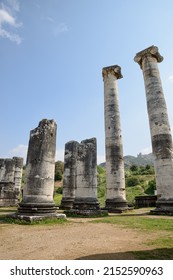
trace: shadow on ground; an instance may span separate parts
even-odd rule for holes
[[[96,254],[80,257],[75,260],[173,260],[173,248],[160,248],[156,249],[149,250],[137,251],[112,253],[98,254]]]

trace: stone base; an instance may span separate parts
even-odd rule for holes
[[[120,198],[121,199],[108,199],[106,200],[104,209],[111,213],[122,213],[127,210],[131,208],[128,207],[128,205],[127,201]]]
[[[62,198],[60,207],[58,208],[63,209],[67,209],[68,210],[73,208],[73,205],[74,199],[68,198]]]
[[[47,219],[51,219],[55,218],[60,219],[66,219],[66,215],[64,214],[60,214],[56,213],[52,214],[38,215],[34,215],[27,213],[29,214],[21,214],[17,212],[17,213],[9,215],[8,216],[14,219],[17,219],[29,222],[35,221],[39,221]]]
[[[95,211],[100,210],[100,204],[96,198],[90,198],[86,197],[88,198],[75,198],[73,205],[73,210],[93,210]]]
[[[52,215],[56,213],[57,208],[56,208],[54,203],[24,203],[20,202],[18,206],[18,214],[21,215],[28,215],[28,214],[32,216],[37,216]]]
[[[107,210],[103,210],[99,209],[100,210],[95,210],[87,209],[89,210],[79,209],[81,210],[77,209],[73,209],[69,210],[63,212],[66,214],[68,215],[66,216],[71,216],[75,215],[76,216],[81,216],[79,215],[89,217],[95,216],[93,217],[97,216],[96,217],[102,216],[106,216],[108,215],[108,211]]]
[[[156,207],[155,209],[150,211],[150,214],[159,215],[168,215],[173,216],[173,199],[171,198],[172,199],[164,200],[162,199],[161,201],[161,199],[156,202]]]

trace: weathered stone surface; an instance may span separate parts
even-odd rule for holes
[[[8,207],[9,206],[14,206],[18,205],[21,186],[22,173],[23,163],[23,158],[15,157],[11,158],[13,159],[0,159],[0,206],[4,206]]]
[[[106,157],[106,193],[107,197],[105,207],[109,211],[116,212],[120,212],[127,209],[127,204],[125,190],[125,178],[124,171],[123,150],[122,137],[120,121],[119,102],[118,98],[118,94],[117,79],[122,78],[121,69],[118,65],[116,65],[103,68],[102,72],[104,83],[104,104],[105,126],[105,135]]]
[[[74,141],[71,141],[65,144],[64,164],[64,171],[63,188],[63,192],[62,199],[60,207],[62,209],[71,209],[73,206],[73,202],[75,198],[75,194],[76,178],[76,168],[77,152],[78,142]]]
[[[170,126],[168,118],[167,109],[163,91],[158,68],[157,63],[162,61],[163,57],[159,53],[157,47],[152,46],[138,53],[137,53],[134,59],[140,66],[143,72],[146,95],[148,113],[152,145],[156,178],[157,193],[158,199],[156,205],[156,212],[162,214],[165,210],[165,213],[172,212],[173,214],[173,151],[172,138]]]
[[[83,141],[79,144],[77,142],[76,159],[76,165],[75,194],[75,198],[73,204],[73,208],[67,213],[71,214],[84,215],[90,215],[88,216],[95,215],[101,213],[100,206],[97,197],[97,158],[96,149],[97,151],[96,142],[96,138],[90,138],[92,139],[87,139]]]
[[[147,195],[143,196],[136,196],[135,199],[135,207],[137,208],[150,207],[154,207],[156,206],[157,196],[155,195]]]
[[[12,218],[17,218],[17,219],[25,221],[30,223],[34,221],[41,221],[47,219],[66,219],[66,215],[61,213],[57,214],[59,213],[55,213],[52,215],[51,215],[47,213],[42,214],[44,213],[40,214],[42,215],[36,214],[32,215],[24,214],[16,215],[18,214],[13,214],[7,215]]]
[[[24,182],[23,198],[21,203],[19,205],[17,217],[22,216],[46,216],[48,217],[56,215],[56,210],[55,205],[53,200],[54,182],[55,161],[56,143],[56,132],[57,126],[54,120],[43,119],[39,124],[37,128],[31,130],[30,134],[25,175]]]

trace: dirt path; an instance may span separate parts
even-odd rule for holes
[[[33,260],[38,259],[53,259],[57,260],[84,259],[134,259],[133,254],[129,252],[149,249],[145,243],[155,237],[155,233],[149,234],[145,232],[130,229],[126,229],[113,224],[104,224],[100,223],[98,224],[90,223],[90,219],[71,219],[70,223],[61,225],[36,225],[32,226],[0,224],[0,259],[13,259],[24,260],[29,259]]]

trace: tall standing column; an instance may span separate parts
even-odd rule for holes
[[[125,179],[124,170],[123,151],[122,136],[120,122],[120,115],[119,108],[118,93],[117,80],[122,78],[121,69],[117,64],[113,66],[103,68],[102,72],[104,83],[104,104],[105,126],[105,135],[106,157],[106,193],[107,197],[105,207],[108,211],[117,212],[121,212],[128,208],[125,191]]]
[[[71,209],[73,206],[73,202],[75,198],[75,194],[76,178],[76,164],[77,150],[78,142],[74,141],[70,141],[65,144],[64,163],[64,171],[63,188],[63,192],[61,204],[60,208],[65,209]]]
[[[55,205],[53,200],[54,182],[55,163],[56,141],[56,131],[57,127],[56,123],[52,120],[43,119],[39,124],[37,128],[33,129],[30,133],[30,137],[28,149],[27,159],[24,182],[23,198],[19,206],[16,216],[19,217],[30,220],[34,219],[34,216],[41,217],[39,216],[46,217],[56,216],[56,211]]]
[[[152,46],[136,54],[134,59],[140,66],[143,72],[146,95],[148,113],[153,153],[156,178],[156,182],[158,199],[156,203],[156,209],[152,212],[160,214],[173,214],[173,149],[171,131],[169,122],[168,117],[166,104],[163,91],[158,67],[156,62],[160,62],[164,59],[159,53],[157,47]]]

